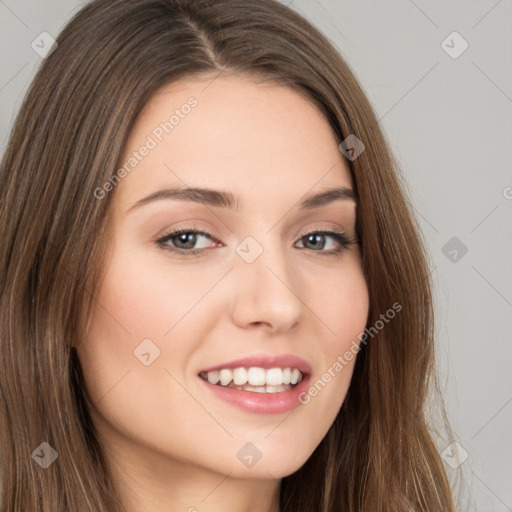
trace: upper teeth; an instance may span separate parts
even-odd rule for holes
[[[254,386],[261,386],[266,385],[275,386],[291,384],[294,385],[302,380],[302,374],[297,368],[275,368],[267,369],[259,367],[255,367],[245,368],[242,367],[234,369],[223,369],[216,371],[205,372],[201,373],[201,377],[207,379],[209,383],[214,384],[220,383],[223,386],[228,386],[232,381],[236,385],[241,385],[248,384]]]

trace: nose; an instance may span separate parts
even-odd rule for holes
[[[235,283],[231,306],[233,322],[240,327],[247,328],[262,326],[273,332],[284,332],[294,327],[300,320],[305,308],[304,298],[300,296],[300,275],[293,267],[282,250],[265,247],[262,253],[251,264],[240,258],[237,263],[231,277]]]

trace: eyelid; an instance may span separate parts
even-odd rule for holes
[[[297,235],[297,239],[300,239],[305,236],[316,233],[329,234],[345,237],[350,244],[359,245],[359,240],[358,242],[357,236],[353,236],[349,234],[350,230],[346,230],[341,226],[317,227],[319,223],[311,223],[308,227],[301,231],[299,235]]]
[[[309,234],[314,233],[327,233],[340,234],[344,234],[347,236],[345,231],[341,228],[336,228],[330,227],[328,228],[309,228],[302,231],[301,232],[298,236],[299,239]]]

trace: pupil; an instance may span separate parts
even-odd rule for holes
[[[310,241],[313,241],[313,246],[316,247],[320,246],[322,249],[324,245],[322,242],[323,235],[317,234],[311,234],[313,235],[308,235]]]
[[[193,247],[195,244],[195,239],[196,235],[193,233],[185,233],[178,235],[179,241],[179,242],[186,245],[187,243],[187,238],[189,243],[188,242],[187,248]]]

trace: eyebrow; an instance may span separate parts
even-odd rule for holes
[[[141,199],[132,205],[128,210],[129,211],[155,201],[164,199],[188,201],[203,204],[208,206],[228,208],[238,212],[242,208],[242,203],[231,192],[204,188],[189,187],[185,188],[168,188],[157,191]],[[299,210],[307,210],[319,207],[324,206],[338,200],[349,200],[357,203],[357,198],[355,193],[352,189],[343,187],[335,187],[306,197],[299,205]]]

